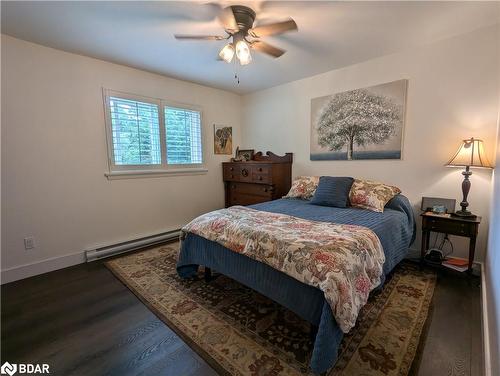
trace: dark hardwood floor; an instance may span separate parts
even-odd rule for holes
[[[51,375],[213,375],[217,374],[206,363],[151,312],[99,262],[72,267],[1,286],[1,362],[7,361],[17,363],[49,363]],[[417,375],[482,375],[482,345],[479,277],[469,281],[464,276],[449,272],[440,272],[424,347],[413,370]]]

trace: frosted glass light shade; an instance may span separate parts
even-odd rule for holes
[[[229,43],[223,47],[219,53],[219,57],[226,62],[229,63],[231,62],[235,53],[235,50],[232,43]]]
[[[252,59],[250,53],[250,49],[248,45],[244,40],[241,40],[236,43],[236,54],[239,60],[241,65],[245,65],[250,63]]]
[[[484,141],[472,138],[471,139],[463,140],[458,150],[455,154],[446,165],[450,167],[469,167],[492,168],[493,166],[489,161],[485,154],[483,142]]]

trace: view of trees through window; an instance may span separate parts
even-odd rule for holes
[[[161,160],[160,137],[158,107],[157,105],[123,99],[110,96],[109,103],[112,127],[114,156],[115,164],[124,165],[161,164]]]
[[[162,155],[164,156],[163,161],[170,165],[183,164],[202,164],[201,123],[201,112],[189,109],[164,106],[164,118],[159,117],[159,105],[155,103],[150,103],[122,98],[114,96],[109,96],[107,102],[110,115],[114,165],[162,165]],[[164,130],[165,140],[162,140],[160,129]]]
[[[201,163],[201,141],[200,118],[200,113],[196,111],[170,107],[165,107],[166,131],[167,153],[167,160],[168,164],[178,164]]]

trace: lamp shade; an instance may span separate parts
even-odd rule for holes
[[[484,148],[483,141],[477,139],[471,138],[463,141],[458,150],[452,158],[447,162],[446,166],[453,167],[468,167],[491,168],[493,167],[487,158],[485,154]]]

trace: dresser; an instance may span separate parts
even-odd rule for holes
[[[223,177],[225,189],[225,207],[236,205],[251,205],[280,198],[289,192],[291,185],[291,174],[293,157],[291,153],[287,153],[283,156],[279,156],[269,151],[264,155],[260,152],[256,153],[251,161],[237,162],[229,162],[223,163]]]

